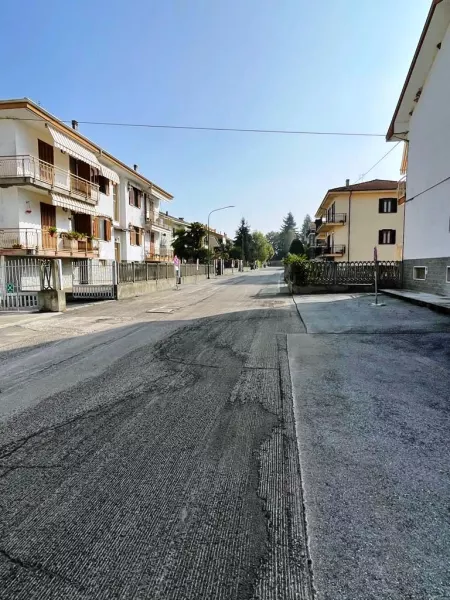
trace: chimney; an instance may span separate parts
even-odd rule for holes
[[[348,179],[346,179],[346,185],[345,183],[346,187],[349,187],[350,183],[350,180]]]
[[[138,171],[138,167],[139,168],[137,164],[134,164],[133,167],[135,171]]]
[[[72,124],[72,129],[77,130],[78,130],[78,122],[76,120],[72,120],[71,122]]]

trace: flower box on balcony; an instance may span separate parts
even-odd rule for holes
[[[68,238],[64,236],[63,238],[62,236],[63,244],[63,249],[66,250],[74,251],[78,251],[78,240],[76,239]]]

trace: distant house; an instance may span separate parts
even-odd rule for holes
[[[375,246],[380,261],[400,261],[402,257],[403,219],[403,206],[398,207],[397,194],[398,182],[391,180],[376,180],[350,185],[348,179],[345,186],[333,188],[328,190],[315,216],[315,245],[312,250],[312,257],[335,261],[373,261]]]
[[[450,294],[450,68],[450,0],[434,0],[430,9],[387,134],[387,141],[405,140],[404,168],[407,172],[406,183],[400,193],[400,202],[404,202],[405,218],[403,285],[407,288],[443,294]]]

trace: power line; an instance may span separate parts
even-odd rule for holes
[[[90,121],[77,121],[78,124],[138,128],[161,129],[183,130],[204,131],[228,132],[249,133],[272,134],[303,135],[332,136],[363,137],[385,137],[385,134],[370,133],[364,132],[343,132],[296,130],[264,129],[243,128],[221,127],[192,126],[184,125],[156,124],[134,123],[108,122]],[[43,119],[14,117],[0,117],[0,119],[7,120],[36,121],[41,121]],[[64,123],[70,124],[73,120],[58,120]]]
[[[424,190],[405,200],[405,203],[413,200],[431,190],[446,182],[450,180],[450,176],[447,177],[432,185]]]
[[[394,151],[401,142],[402,141],[399,141],[385,154],[367,171],[359,177],[359,179],[354,183],[358,183],[370,172],[379,164],[392,152]]]

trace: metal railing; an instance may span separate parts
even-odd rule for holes
[[[310,261],[303,264],[295,265],[297,264],[289,265],[287,271],[287,277],[295,284],[300,286],[309,285],[371,285],[374,281],[375,270],[377,270],[379,285],[385,287],[399,287],[401,283],[401,263],[397,261],[386,261],[375,263],[371,261],[334,262],[328,261]]]
[[[174,256],[173,252],[161,252],[160,254],[152,253],[148,253],[146,256],[146,260],[150,261],[161,262],[172,262],[174,257]]]
[[[52,233],[44,228],[43,229],[17,228],[4,228],[0,230],[0,249],[6,250],[17,251],[11,253],[20,254],[25,250],[28,254],[55,255],[98,255],[99,245],[99,240],[86,238],[80,239],[68,239],[63,232],[59,233]]]
[[[310,258],[317,258],[321,256],[334,255],[344,255],[346,250],[346,246],[344,245],[335,244],[330,246],[326,245],[318,245],[310,247],[308,253]]]
[[[346,222],[347,218],[347,214],[345,213],[335,213],[328,215],[327,213],[325,220],[325,224],[343,224]]]
[[[39,182],[69,193],[82,198],[87,202],[97,204],[99,197],[99,185],[93,182],[88,181],[54,165],[47,163],[32,155],[18,155],[16,156],[0,156],[0,179],[21,178],[29,178],[33,180],[35,184]]]

